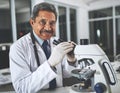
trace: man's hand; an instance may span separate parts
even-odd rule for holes
[[[48,60],[48,61],[50,65],[51,66],[55,66],[61,62],[62,62],[63,59],[66,54],[73,50],[74,46],[72,43],[67,42],[63,42],[61,43],[54,47],[54,48],[49,59]]]
[[[72,62],[70,63],[75,62],[76,62],[76,59],[74,53],[74,49],[76,45],[74,42],[68,42],[74,45],[73,50],[68,53],[67,54],[67,58],[68,62]]]

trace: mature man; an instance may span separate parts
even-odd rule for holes
[[[70,52],[74,49],[74,45],[73,42],[63,42],[57,45],[53,45],[53,40],[54,40],[53,36],[55,35],[56,27],[57,15],[55,7],[51,4],[45,3],[46,2],[38,4],[35,6],[34,7],[32,16],[30,20],[30,23],[32,27],[33,31],[22,37],[13,44],[10,49],[10,55],[9,53],[10,61],[10,68],[12,81],[14,88],[17,93],[35,93],[41,90],[42,89],[47,89],[45,88],[53,89],[57,87],[59,87],[63,85],[62,82],[63,78],[69,76],[70,72],[70,70],[74,69],[77,62],[75,57],[73,53],[72,55],[68,52]]]

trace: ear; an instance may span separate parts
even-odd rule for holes
[[[34,20],[31,18],[29,22],[30,22],[31,26],[35,25],[34,24]]]

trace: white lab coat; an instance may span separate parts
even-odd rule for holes
[[[57,73],[53,71],[48,63],[45,55],[42,49],[38,43],[36,43],[36,45],[41,65],[38,68],[37,63],[35,57],[32,41],[30,35],[30,33],[28,33],[28,34],[24,36],[17,41],[11,46],[9,55],[10,59],[10,66],[11,76],[14,88],[17,93],[35,93],[43,89],[49,88],[49,82],[54,78],[56,78],[57,86],[58,87],[62,86],[63,85],[62,83],[63,77],[69,76],[70,72],[71,71],[66,69],[74,69],[74,67],[69,65],[67,61],[62,61],[64,62],[60,63],[56,66],[57,70]],[[53,39],[50,40],[51,44],[51,47],[53,47],[52,41]]]

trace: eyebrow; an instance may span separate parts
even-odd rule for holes
[[[44,21],[47,22],[47,19],[43,19],[45,18],[41,19],[40,18],[40,22]],[[49,20],[49,22],[55,22],[56,24],[56,20]]]

